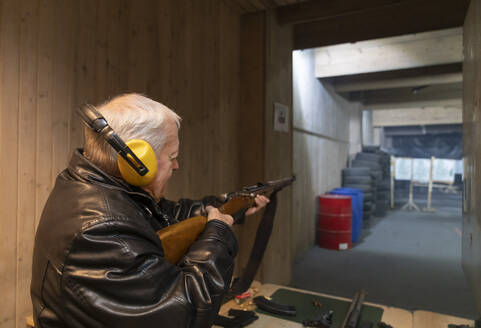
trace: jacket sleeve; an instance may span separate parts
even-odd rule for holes
[[[154,232],[141,222],[134,222],[128,219],[115,218],[100,220],[93,225],[85,228],[75,239],[65,264],[62,280],[63,293],[65,297],[66,321],[75,327],[210,327],[219,309],[222,299],[230,285],[237,248],[237,242],[230,228],[222,222],[215,220],[208,222],[204,231],[178,265],[172,265],[164,260],[160,243]]]
[[[158,204],[163,211],[176,221],[181,221],[188,218],[198,215],[206,215],[205,207],[211,205],[209,206],[219,207],[223,204],[221,200],[214,196],[207,196],[200,200],[181,199],[176,202],[162,198]]]

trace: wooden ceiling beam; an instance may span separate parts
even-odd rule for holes
[[[331,18],[348,14],[357,13],[361,13],[369,9],[384,7],[405,2],[410,0],[365,0],[361,1],[357,0],[325,0],[321,1],[317,0],[311,0],[281,7],[276,10],[277,22],[282,25],[289,24],[298,24],[321,19]]]
[[[272,0],[261,0],[261,1],[264,5],[265,8],[274,8],[279,6],[279,5],[276,1]]]
[[[246,0],[233,0],[232,2],[236,4],[238,7],[242,8],[242,11],[243,13],[254,12],[258,10],[252,3]]]
[[[411,0],[400,2],[387,6],[378,7],[359,11],[349,12],[332,17],[322,18],[311,22],[294,25],[294,49],[300,49],[311,48],[344,43],[388,37],[463,26],[466,11],[470,0],[431,0],[417,1]]]
[[[255,6],[256,11],[264,10],[268,8],[262,0],[243,0],[247,2],[249,2],[254,8]]]
[[[347,92],[396,88],[409,87],[414,87],[428,85],[446,84],[462,81],[462,63],[451,64],[439,65],[415,68],[354,75],[340,76],[326,79],[334,88],[335,92]]]
[[[383,90],[356,92],[351,92],[350,97],[351,101],[361,102],[367,109],[390,109],[407,108],[433,106],[461,106],[462,102],[462,83],[452,83],[454,84],[437,85],[424,88],[407,88]]]
[[[440,107],[419,107],[398,109],[382,110],[377,110],[373,111],[373,127],[398,126],[429,125],[448,124],[458,124],[462,123],[462,107]]]
[[[315,71],[316,77],[320,78],[395,70],[452,63],[459,63],[463,61],[462,34],[462,27],[442,30],[412,34],[408,35],[386,38],[315,48]]]
[[[244,14],[248,13],[277,8],[281,6],[290,5],[302,1],[306,0],[223,0],[230,5],[231,3],[235,6],[241,8],[241,13]]]

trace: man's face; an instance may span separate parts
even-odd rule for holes
[[[179,169],[179,165],[177,159],[179,152],[179,146],[178,129],[173,122],[170,131],[171,131],[157,159],[157,173],[154,181],[145,187],[149,191],[156,201],[158,201],[166,194],[169,180],[175,170]]]

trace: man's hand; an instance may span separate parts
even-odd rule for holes
[[[227,214],[223,214],[216,208],[212,206],[208,206],[207,205],[206,210],[208,214],[208,221],[213,220],[218,220],[223,222],[230,226],[233,224],[234,220],[232,216]]]
[[[205,208],[208,214],[208,221],[213,220],[219,220],[225,223],[231,227],[234,221],[232,216],[227,214],[223,214],[216,208],[212,206],[208,206]],[[247,216],[251,215],[257,212],[266,206],[270,201],[268,198],[262,195],[257,195],[255,199],[256,205],[248,209],[245,214]]]
[[[245,215],[248,216],[253,214],[257,212],[263,208],[270,202],[269,198],[266,197],[262,195],[257,195],[255,199],[256,206],[252,207],[247,210]]]

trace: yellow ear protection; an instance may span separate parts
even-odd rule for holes
[[[157,161],[155,153],[151,146],[147,141],[140,139],[134,139],[130,140],[125,143],[113,130],[108,124],[105,118],[92,106],[84,106],[77,111],[86,126],[104,138],[117,152],[117,161],[118,167],[123,179],[131,185],[140,186],[144,186],[152,182],[155,177],[157,170]]]

